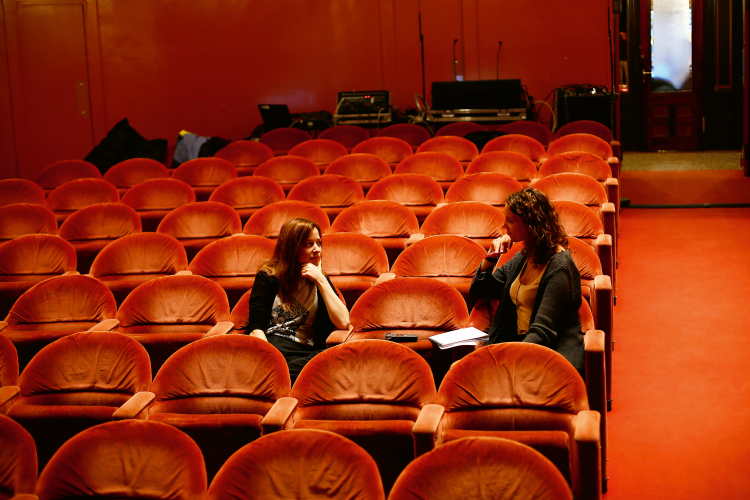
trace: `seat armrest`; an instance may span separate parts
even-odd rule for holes
[[[9,324],[5,321],[0,321],[0,331],[4,330],[8,325]]]
[[[606,160],[609,165],[612,172],[612,175],[614,178],[619,180],[620,174],[620,170],[619,159],[615,157],[610,157]]]
[[[440,208],[449,205],[449,203],[445,202],[441,202],[435,205],[435,210],[439,209]]]
[[[395,273],[387,272],[389,273],[384,273],[380,275],[376,281],[375,285],[391,280],[396,278],[396,277]]]
[[[425,238],[424,234],[420,232],[412,234],[408,239],[407,238],[406,245],[407,247]]]
[[[612,278],[613,286],[615,282],[614,272],[615,274],[614,255],[613,240],[612,235],[606,234],[598,235],[594,242],[594,246],[602,267],[602,273]]]
[[[613,289],[610,277],[605,275],[600,275],[594,277],[594,289],[592,297],[592,312],[596,329],[601,330],[607,335],[611,334],[613,319]]]
[[[0,389],[0,408],[15,399],[20,393],[20,387],[16,386],[2,386]]]
[[[138,419],[145,419],[145,410],[151,405],[155,398],[154,392],[142,391],[136,393],[132,396],[112,414],[113,420]]]
[[[602,484],[600,445],[600,414],[595,411],[581,411],[577,416],[574,436],[578,449],[578,457],[579,477],[578,484],[574,486],[574,498],[582,500],[600,500]]]
[[[330,348],[331,347],[341,344],[347,341],[353,330],[353,326],[350,324],[347,330],[334,330],[328,337],[326,341],[326,346]]]
[[[177,276],[187,275],[191,275],[193,274],[192,271],[188,270],[181,270],[174,274]]]
[[[206,333],[205,332],[204,338],[209,337],[220,335],[225,335],[229,333],[234,327],[234,323],[230,321],[220,321]]]
[[[287,429],[291,422],[292,416],[298,404],[298,399],[290,397],[282,397],[276,401],[272,407],[265,416],[261,420],[262,435],[266,435],[275,432]]]
[[[445,410],[443,406],[436,404],[428,404],[423,407],[413,427],[412,432],[414,437],[415,453],[416,458],[427,452],[435,448],[440,423]]]
[[[120,322],[116,319],[108,319],[101,322],[87,330],[88,332],[101,331],[112,331],[119,326]]]
[[[63,276],[79,275],[80,273],[77,271],[67,271],[63,273]],[[85,275],[88,276],[92,276],[89,274]]]
[[[589,330],[584,337],[585,366],[586,384],[590,409],[598,412],[602,415],[606,416],[606,387],[605,348],[605,335],[603,331],[599,330]]]

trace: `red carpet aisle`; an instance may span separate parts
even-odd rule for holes
[[[614,406],[610,416],[610,491],[604,499],[750,499],[750,323],[750,209],[624,209],[621,218],[621,248],[616,313],[613,388]]]
[[[750,177],[745,177],[742,170],[688,170],[683,171],[621,171],[621,197],[631,198],[631,204],[656,204],[660,205],[679,204],[732,203],[750,203]]]

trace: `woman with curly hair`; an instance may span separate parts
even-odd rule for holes
[[[507,233],[493,241],[488,252],[474,276],[469,292],[472,298],[499,299],[498,307],[490,326],[488,344],[519,341],[543,345],[561,353],[583,376],[584,370],[584,349],[578,312],[581,305],[581,285],[579,272],[567,248],[568,240],[552,204],[542,192],[531,187],[508,195],[504,209],[505,221],[503,228]],[[502,253],[506,253],[513,245],[521,241],[525,247],[505,264],[491,272]]]
[[[326,347],[326,339],[334,329],[347,329],[349,325],[349,315],[346,306],[340,299],[330,280],[322,273],[322,243],[320,226],[306,219],[296,218],[282,225],[272,258],[262,264],[258,272],[250,295],[247,334],[266,340],[277,348],[284,356],[289,367],[292,384],[306,363]]]

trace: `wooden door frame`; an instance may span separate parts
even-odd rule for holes
[[[694,114],[696,119],[697,135],[697,149],[700,150],[702,145],[702,131],[703,81],[703,0],[693,0],[692,11],[692,90],[695,95]],[[651,0],[639,0],[639,19],[641,55],[640,60],[641,72],[639,78],[643,79],[643,72],[646,68],[646,62],[645,51],[648,50],[648,69],[651,70],[650,23]],[[649,100],[651,93],[650,86],[651,82],[647,81],[642,85],[641,104],[643,111],[643,129],[646,134],[645,142],[646,150],[650,150],[651,138]]]
[[[16,169],[19,174],[19,151],[30,144],[28,134],[30,133],[27,126],[25,108],[21,92],[22,86],[20,53],[18,43],[18,5],[79,5],[83,6],[87,73],[89,86],[90,116],[94,145],[99,142],[107,135],[101,50],[99,31],[97,0],[2,0],[3,12],[5,23],[8,68],[16,152]]]

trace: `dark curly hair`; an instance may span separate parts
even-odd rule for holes
[[[533,260],[535,264],[545,265],[551,256],[557,253],[558,245],[567,248],[568,244],[567,234],[561,224],[552,204],[545,194],[533,188],[525,188],[520,191],[508,195],[506,199],[506,205],[513,213],[521,218],[523,223],[527,227],[528,237],[522,253]]]

